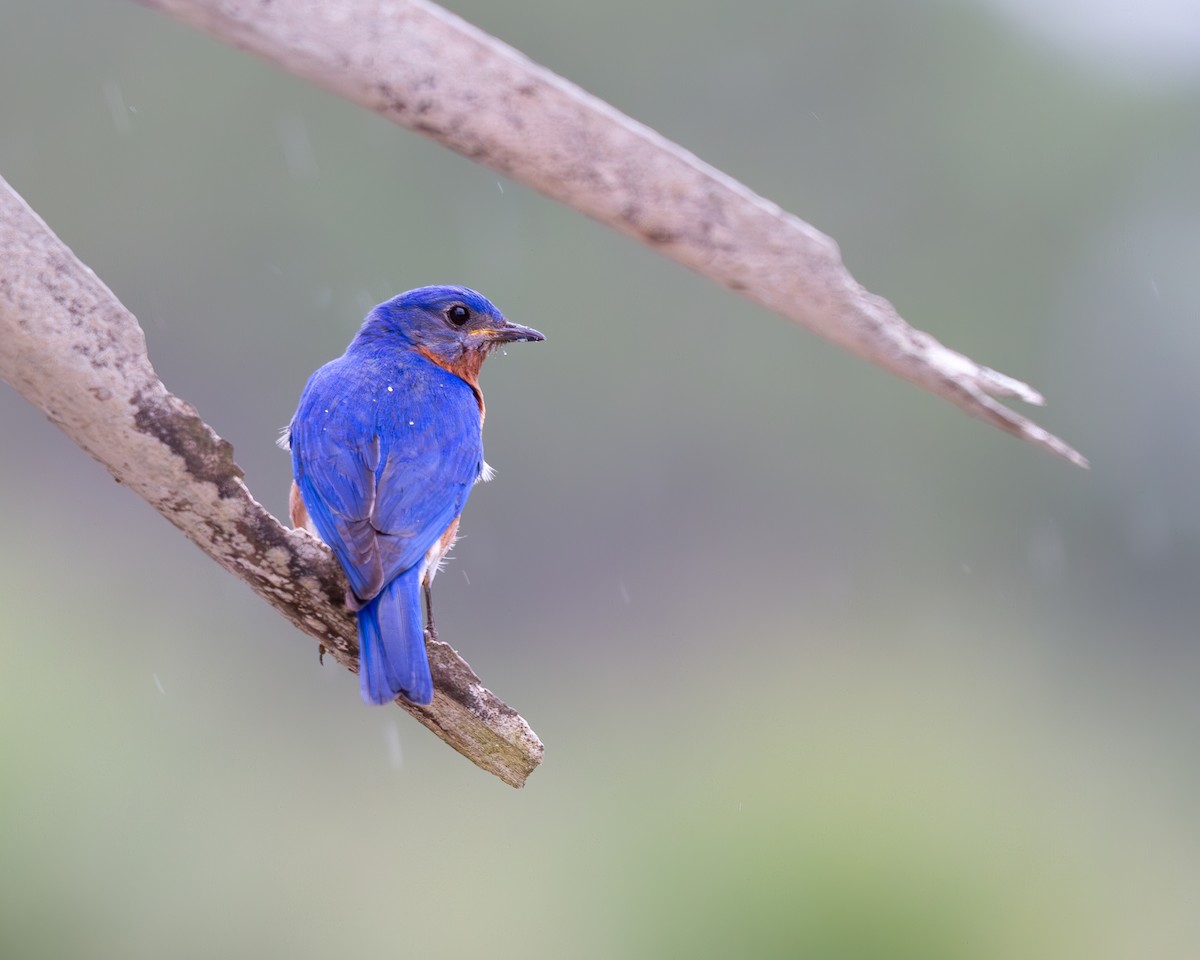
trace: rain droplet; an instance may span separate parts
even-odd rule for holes
[[[131,125],[129,117],[131,110],[125,103],[120,85],[117,80],[110,78],[103,81],[103,93],[117,131],[122,134],[128,134],[131,130]]]
[[[304,117],[299,112],[290,112],[278,118],[277,127],[284,156],[285,163],[291,176],[297,180],[314,178],[319,174],[313,146]]]
[[[395,769],[402,769],[402,752],[400,730],[396,722],[392,721],[385,728],[385,738],[389,761]]]

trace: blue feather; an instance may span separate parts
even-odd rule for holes
[[[314,528],[333,551],[349,581],[348,605],[358,611],[361,691],[368,703],[388,703],[399,693],[415,703],[428,704],[434,695],[425,651],[420,595],[427,555],[460,514],[482,469],[482,403],[475,384],[463,378],[463,370],[475,371],[492,344],[542,337],[538,332],[511,324],[481,295],[461,287],[427,287],[405,293],[373,309],[344,355],[316,370],[306,386],[288,433],[295,481]]]
[[[360,691],[364,702],[375,704],[389,703],[399,693],[415,704],[427,705],[433,701],[433,687],[426,654],[423,624],[421,618],[419,569],[412,568],[391,581],[382,592],[358,612],[358,631],[360,647]]]

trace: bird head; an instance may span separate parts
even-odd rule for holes
[[[406,342],[435,363],[473,382],[484,359],[491,350],[506,343],[520,341],[540,341],[545,338],[539,331],[509,322],[490,301],[476,291],[460,286],[427,286],[405,292],[377,306],[368,316],[358,336],[358,341],[397,340]]]

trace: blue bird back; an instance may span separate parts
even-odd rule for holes
[[[312,376],[305,390],[290,434],[294,475],[315,528],[336,555],[360,604],[361,677],[365,700],[389,702],[398,690],[415,703],[431,702],[432,688],[420,619],[420,586],[425,556],[463,509],[483,462],[480,412],[474,393],[465,382],[411,350],[374,341],[325,365]],[[385,646],[379,618],[387,624],[396,620],[396,642]],[[386,600],[389,606],[381,613],[378,606]]]
[[[454,536],[457,520],[483,467],[482,429],[483,403],[476,376],[487,352],[499,343],[543,339],[537,331],[510,323],[481,295],[461,287],[426,287],[400,295],[374,309],[344,355],[320,368],[309,380],[288,432],[295,484],[313,527],[335,554],[349,581],[348,605],[358,613],[361,693],[368,703],[387,703],[400,693],[416,704],[431,703],[433,688],[427,660],[420,602],[421,586]]]

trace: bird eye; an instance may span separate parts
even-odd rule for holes
[[[456,327],[460,327],[466,324],[470,317],[470,311],[463,304],[455,304],[447,309],[445,314],[448,321]]]

